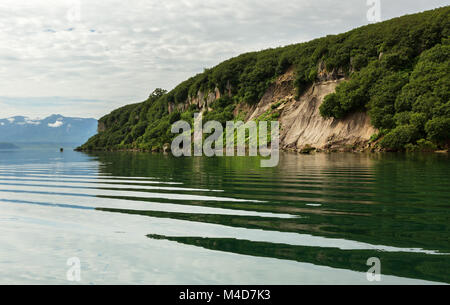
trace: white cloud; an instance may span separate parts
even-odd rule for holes
[[[155,87],[170,89],[183,80],[230,57],[249,51],[299,42],[332,33],[339,33],[367,23],[366,16],[367,9],[366,0],[336,1],[332,0],[172,0],[159,1],[153,0],[115,0],[93,1],[81,0],[80,20],[68,17],[68,12],[73,13],[75,0],[1,0],[0,6],[0,91],[3,96],[25,99],[31,97],[61,97],[61,101],[80,99],[90,101],[83,104],[72,104],[32,107],[33,101],[28,105],[9,104],[1,108],[1,116],[23,115],[44,117],[54,112],[97,118],[119,106],[144,100]],[[382,15],[384,19],[445,5],[448,1],[429,0],[401,1],[382,1]]]
[[[27,117],[24,119],[26,124],[33,125],[40,125],[41,123],[42,122],[32,119],[31,119]]]
[[[48,126],[52,128],[57,128],[63,126],[64,124],[62,120],[58,119],[55,123],[48,123]]]

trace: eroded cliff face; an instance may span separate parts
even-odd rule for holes
[[[297,99],[294,85],[295,75],[293,69],[289,70],[272,84],[258,103],[253,106],[242,104],[235,109],[235,116],[241,113],[245,114],[245,121],[254,120],[268,113],[278,113],[280,125],[280,147],[285,150],[301,151],[306,148],[314,148],[318,150],[337,151],[362,150],[369,148],[369,141],[372,135],[376,134],[377,130],[371,125],[369,116],[365,113],[354,113],[343,119],[323,118],[320,114],[319,108],[326,96],[334,92],[339,83],[345,81],[340,74],[335,71],[329,73],[319,69],[319,80]],[[191,104],[197,104],[199,108],[205,110],[213,102],[222,96],[218,89],[208,94],[199,93],[196,97],[190,99],[182,106],[178,106],[179,110],[187,108]],[[172,105],[171,110],[176,107]]]
[[[169,113],[171,113],[175,110],[177,110],[181,112],[186,111],[189,107],[191,105],[197,105],[199,109],[210,109],[211,104],[222,96],[218,88],[217,88],[213,91],[215,92],[204,93],[200,91],[198,92],[196,96],[192,97],[189,98],[185,103],[181,104],[179,104],[169,103],[168,108]]]
[[[106,125],[102,122],[99,121],[98,124],[97,132],[99,133],[103,132],[107,129]]]
[[[321,77],[324,81],[317,82],[296,100],[295,96],[294,75],[292,69],[277,80],[267,91],[259,103],[250,110],[247,120],[255,119],[267,111],[271,111],[272,105],[279,106],[275,109],[279,114],[281,147],[286,150],[301,150],[307,147],[313,147],[322,150],[348,150],[368,148],[370,137],[378,131],[371,125],[369,116],[365,113],[354,113],[343,119],[338,120],[333,118],[325,119],[320,114],[319,108],[326,95],[335,92],[336,87],[340,82],[345,81],[343,78],[335,79],[333,71],[331,76],[320,72]]]
[[[324,99],[324,97],[334,91],[339,81],[329,81],[316,84],[305,94],[301,97],[299,101],[292,100],[283,107],[280,119],[281,128],[281,147],[285,149],[301,150],[307,147],[312,147],[324,150],[344,150],[363,149],[368,148],[369,139],[377,132],[370,123],[370,119],[366,113],[354,113],[348,116],[344,119],[338,120],[331,118],[326,120],[320,115],[319,108]]]

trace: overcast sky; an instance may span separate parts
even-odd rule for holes
[[[54,113],[70,116],[91,117],[98,118],[123,105],[143,101],[154,88],[161,87],[169,90],[185,79],[240,53],[306,41],[329,34],[337,34],[368,23],[367,14],[369,7],[366,0],[143,0],[79,0],[0,0],[0,118],[21,115],[41,118]],[[447,5],[450,1],[428,0],[381,0],[381,20]]]

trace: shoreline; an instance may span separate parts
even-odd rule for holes
[[[428,151],[430,150],[414,151],[410,152],[406,151],[400,151],[377,149],[352,149],[348,148],[334,149],[318,149],[314,148],[294,149],[280,148],[280,152],[300,154],[306,155],[319,154],[348,153],[368,154],[387,153],[422,153],[445,154],[449,154],[449,149],[442,150]],[[78,148],[73,151],[89,153],[100,152],[123,152],[146,153],[157,153],[170,154],[171,152],[169,148],[169,150],[157,149],[150,150],[146,149],[93,149],[95,150],[79,149]],[[246,152],[248,152],[248,148],[246,148]],[[226,156],[226,154],[223,155]]]

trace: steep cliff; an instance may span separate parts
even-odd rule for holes
[[[301,151],[307,147],[311,147],[322,150],[338,150],[361,149],[366,148],[370,139],[377,131],[370,123],[370,117],[364,112],[353,113],[342,119],[323,118],[318,110],[326,95],[335,92],[336,86],[341,82],[346,81],[342,78],[333,79],[337,76],[325,77],[323,81],[316,82],[303,94],[299,98],[295,98],[296,92],[294,84],[295,75],[292,69],[285,74],[278,78],[274,84],[268,89],[259,103],[250,109],[246,120],[253,120],[268,112],[273,111],[279,114],[279,120],[281,128],[280,135],[280,147],[287,150]]]
[[[269,87],[259,102],[252,106],[242,104],[234,110],[234,117],[238,117],[240,113],[245,113],[245,122],[257,119],[269,113],[277,113],[280,124],[280,147],[285,150],[300,151],[309,147],[317,149],[330,151],[337,150],[356,150],[367,149],[371,137],[379,131],[371,125],[369,116],[364,112],[353,113],[342,119],[324,118],[320,113],[319,109],[325,97],[334,92],[338,84],[344,81],[338,74],[322,72],[322,77],[300,96],[296,98],[295,77],[294,69],[290,68],[287,72],[276,79]],[[195,98],[191,98],[183,104],[179,104],[179,109],[187,110],[192,105],[197,106],[200,112],[206,111],[214,102],[222,97],[217,88],[213,93],[205,94],[199,91]],[[177,110],[172,107],[168,109],[170,113]]]

